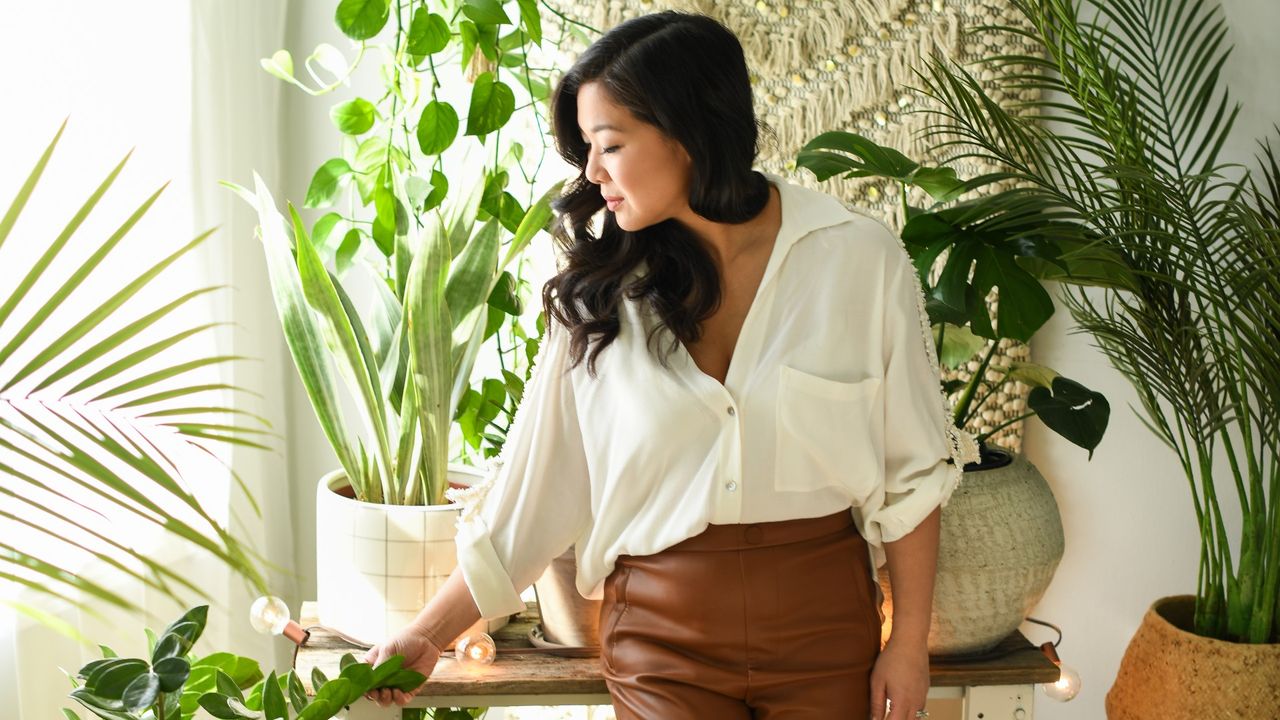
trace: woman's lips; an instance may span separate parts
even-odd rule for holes
[[[618,206],[623,202],[623,198],[606,198],[606,202],[607,206],[610,211],[615,211]]]

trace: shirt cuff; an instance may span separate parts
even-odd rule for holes
[[[854,519],[858,520],[859,530],[872,549],[874,562],[878,568],[888,562],[882,545],[899,540],[912,532],[934,509],[945,506],[963,476],[963,466],[948,462],[944,459],[938,462],[931,471],[914,485],[911,491],[898,497],[890,504],[886,503],[869,514],[861,514],[855,507]]]
[[[482,617],[487,620],[523,612],[526,608],[526,604],[515,589],[508,573],[499,560],[487,527],[481,518],[474,517],[464,522],[459,523],[456,538],[457,559],[468,588]]]

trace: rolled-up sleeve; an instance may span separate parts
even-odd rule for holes
[[[863,504],[853,509],[855,522],[872,549],[877,567],[886,561],[882,544],[899,540],[917,527],[936,507],[945,506],[962,477],[964,463],[978,460],[978,448],[972,437],[952,424],[949,403],[943,391],[935,346],[924,306],[920,281],[906,251],[896,237],[891,237],[886,267],[882,348],[883,372],[883,436],[884,483]]]
[[[457,559],[467,585],[483,618],[488,619],[517,613],[526,609],[519,593],[532,584],[553,559],[580,538],[590,521],[590,483],[568,363],[568,332],[550,317],[530,377],[502,449],[484,480],[470,489],[449,494],[463,506],[457,525]]]

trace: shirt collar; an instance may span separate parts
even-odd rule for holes
[[[856,218],[855,214],[844,206],[842,202],[828,194],[793,183],[778,175],[760,169],[762,174],[779,188],[782,207],[782,219],[776,242],[775,253],[780,259],[789,250],[791,245],[814,231],[839,224]]]
[[[834,196],[790,182],[781,176],[764,170],[757,170],[779,188],[782,211],[781,224],[761,284],[767,281],[795,243],[815,231],[855,219],[856,215]],[[642,259],[627,277],[638,277],[647,271],[647,263]]]

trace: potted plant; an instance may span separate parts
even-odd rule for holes
[[[548,70],[533,70],[527,57],[543,40],[536,4],[521,2],[514,20],[498,2],[463,2],[448,19],[415,2],[342,2],[337,5],[334,22],[353,43],[355,59],[324,43],[305,61],[315,86],[298,79],[286,50],[262,61],[266,70],[317,96],[341,87],[368,50],[379,50],[382,96],[373,101],[360,97],[334,105],[330,116],[342,136],[342,153],[315,171],[304,206],[324,210],[347,198],[348,211],[328,211],[308,227],[291,203],[285,219],[258,177],[253,192],[231,186],[256,207],[275,300],[289,348],[321,426],[342,467],[320,480],[317,490],[317,568],[319,621],[365,643],[376,643],[409,622],[456,566],[455,525],[459,510],[444,493],[482,478],[488,471],[465,463],[451,463],[450,429],[457,427],[464,445],[488,459],[499,453],[538,348],[542,325],[531,335],[519,323],[526,283],[519,278],[523,250],[551,220],[550,199],[558,195],[560,184],[523,202],[505,189],[517,171],[526,175],[520,143],[500,144],[501,130],[516,117],[516,91],[527,95],[526,112],[536,113],[549,92]],[[443,156],[463,130],[491,160],[461,194],[458,176],[446,175]],[[444,93],[441,77],[454,60],[471,85],[465,130]],[[472,372],[482,345],[496,335],[502,371],[472,387]],[[373,285],[372,311],[363,317],[347,289],[361,282]],[[477,624],[494,630],[502,621]]]
[[[198,582],[119,538],[121,521],[166,532],[166,539],[198,547],[240,574],[252,587],[265,591],[261,557],[229,532],[191,490],[206,468],[190,460],[234,445],[260,448],[271,433],[268,421],[227,403],[226,393],[246,390],[210,380],[210,373],[241,358],[227,356],[195,357],[181,341],[202,338],[222,323],[165,325],[219,287],[199,287],[169,296],[156,292],[156,280],[210,237],[210,230],[171,249],[129,278],[110,273],[106,265],[130,250],[130,233],[160,198],[163,187],[137,204],[113,232],[65,269],[57,269],[85,238],[75,236],[112,189],[128,159],[127,155],[63,223],[50,223],[56,218],[24,216],[68,124],[64,121],[0,218],[0,247],[9,241],[41,249],[28,260],[12,255],[13,244],[0,254],[5,269],[0,304],[0,517],[11,528],[0,541],[0,576],[49,601],[64,600],[84,609],[99,604],[137,612],[136,604],[99,580],[101,568],[179,602],[187,592],[199,592]],[[20,597],[13,604],[31,617],[66,631],[59,619]],[[25,237],[31,226],[61,228],[56,237]],[[74,557],[92,558],[94,565],[67,565]]]
[[[1067,0],[1011,0],[1027,24],[1004,30],[1036,41],[1045,55],[994,57],[986,61],[998,85],[1046,90],[1046,99],[1029,102],[1025,118],[992,102],[969,71],[938,61],[927,70],[926,88],[963,151],[1007,167],[1026,193],[1056,210],[1060,219],[1078,226],[1099,247],[1124,257],[1132,282],[1102,289],[1098,298],[1065,284],[1062,299],[1076,321],[1138,392],[1146,425],[1177,455],[1192,493],[1201,547],[1196,593],[1155,599],[1129,646],[1106,701],[1108,716],[1117,719],[1221,715],[1245,717],[1273,715],[1280,678],[1280,493],[1275,480],[1280,439],[1280,364],[1275,346],[1280,290],[1276,262],[1280,233],[1280,164],[1269,143],[1263,143],[1258,172],[1218,159],[1238,112],[1218,74],[1230,49],[1221,42],[1228,32],[1218,7],[1202,0],[1174,4],[1117,0],[1099,5],[1087,19]],[[1217,459],[1225,459],[1241,519],[1238,560],[1234,560],[1214,479]],[[1039,117],[1058,121],[1072,132],[1058,134],[1035,122]]]
[[[187,611],[158,635],[147,629],[147,658],[121,658],[107,646],[102,646],[103,658],[89,662],[69,678],[74,689],[68,696],[102,720],[188,720],[201,710],[220,720],[326,720],[335,716],[370,690],[387,686],[408,691],[426,680],[420,672],[401,668],[403,657],[396,655],[375,667],[357,661],[349,653],[342,658],[340,676],[331,680],[316,668],[307,684],[292,671],[279,678],[274,671],[264,677],[257,661],[222,651],[199,657],[190,651],[205,629],[208,606],[197,606]],[[79,714],[64,708],[63,715],[72,720],[78,720]]]
[[[1080,284],[1115,286],[1133,282],[1121,258],[1092,246],[1077,226],[1060,220],[1051,205],[1016,188],[982,194],[972,192],[1010,176],[997,172],[962,182],[951,167],[925,166],[857,134],[836,131],[821,134],[806,144],[795,161],[824,181],[832,177],[882,177],[902,186],[901,242],[914,263],[923,291],[923,314],[931,327],[940,365],[955,369],[977,359],[969,379],[944,381],[942,391],[959,399],[953,404],[953,439],[966,461],[963,480],[943,502],[939,555],[928,644],[931,655],[979,655],[990,650],[1018,627],[1045,592],[1062,557],[1065,542],[1057,504],[1043,476],[1021,454],[987,443],[992,434],[1024,418],[1038,416],[1048,428],[1091,453],[1101,440],[1109,419],[1109,405],[1103,396],[1043,365],[1017,361],[998,366],[991,361],[1002,342],[1027,342],[1055,311],[1041,280],[1052,278]],[[1014,417],[992,426],[977,415],[985,400],[1015,381],[1032,386],[1025,408],[1015,402]],[[884,635],[892,625],[891,580],[886,573],[879,581],[888,602]],[[906,198],[913,187],[932,200],[928,207],[912,207]],[[969,447],[967,427],[987,425],[972,438],[977,447]],[[998,290],[998,306],[993,318],[986,298]]]

